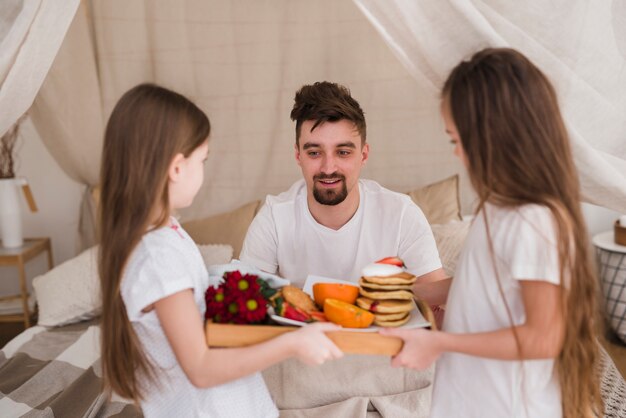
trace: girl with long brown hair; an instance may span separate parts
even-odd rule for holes
[[[196,245],[172,215],[173,211],[190,205],[203,182],[204,163],[208,153],[209,120],[202,111],[182,95],[152,84],[142,84],[128,91],[115,106],[106,127],[101,172],[100,248],[99,267],[103,295],[102,332],[102,363],[105,388],[138,403],[146,417],[239,417],[246,416],[273,417],[279,414],[258,371],[290,357],[296,357],[309,364],[320,364],[343,354],[323,333],[338,328],[330,324],[317,324],[254,346],[228,349],[208,349],[204,335],[203,320],[205,306],[203,297],[209,282],[208,274]]]
[[[454,279],[417,286],[416,293],[434,303],[447,303],[442,332],[419,330],[388,330],[383,333],[402,337],[405,342],[402,352],[393,359],[391,364],[421,369],[437,361],[431,413],[433,417],[594,417],[604,413],[596,370],[598,351],[594,320],[596,313],[596,280],[588,252],[588,240],[580,206],[579,184],[566,129],[560,113],[555,90],[541,71],[519,52],[511,49],[485,49],[454,68],[443,87],[442,115],[455,152],[467,168],[471,182],[478,196],[478,208],[458,263]]]

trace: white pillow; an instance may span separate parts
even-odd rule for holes
[[[439,252],[440,257],[444,270],[450,277],[454,276],[459,255],[464,243],[469,230],[470,220],[453,221],[443,224],[433,224],[431,226]]]
[[[232,246],[227,244],[205,244],[197,246],[201,254],[207,268],[212,265],[225,264],[229,263],[232,259],[234,250]]]
[[[44,326],[61,326],[94,318],[100,314],[102,305],[97,259],[98,255],[98,247],[94,246],[76,257],[66,261],[43,275],[36,277],[32,282],[39,308],[39,317],[38,324]],[[228,263],[232,259],[233,249],[230,245],[214,244],[212,245],[199,245],[198,247],[206,265],[223,264]]]
[[[45,326],[60,326],[93,318],[100,314],[101,308],[101,296],[97,260],[99,247],[95,246],[85,251],[76,257],[66,261],[43,275],[36,277],[33,281],[33,286],[39,307],[39,317],[38,324]]]

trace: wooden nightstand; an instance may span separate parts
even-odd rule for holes
[[[20,285],[20,295],[0,297],[0,301],[22,299],[22,314],[16,314],[0,315],[0,322],[9,322],[24,321],[25,328],[30,327],[31,313],[28,304],[29,295],[27,285],[27,280],[25,270],[25,264],[32,259],[45,251],[47,252],[48,264],[50,270],[53,266],[51,244],[49,238],[32,238],[28,239],[24,239],[24,243],[21,247],[13,248],[5,248],[0,246],[0,266],[15,266],[18,268]]]

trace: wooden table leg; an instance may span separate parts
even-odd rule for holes
[[[53,259],[51,245],[50,239],[49,241],[48,239],[46,247],[47,251],[48,268],[50,271],[53,267]]]
[[[22,303],[23,307],[25,329],[30,328],[30,313],[28,305],[28,293],[26,277],[24,262],[20,262],[18,266],[21,294]]]

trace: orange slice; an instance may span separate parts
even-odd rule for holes
[[[325,300],[324,307],[324,313],[327,319],[332,322],[348,328],[365,328],[371,325],[375,318],[373,313],[356,306],[337,299],[329,298]]]
[[[335,283],[317,283],[313,285],[313,293],[315,302],[322,308],[326,299],[330,298],[346,302],[350,304],[354,304],[359,295],[359,286],[354,285]]]

